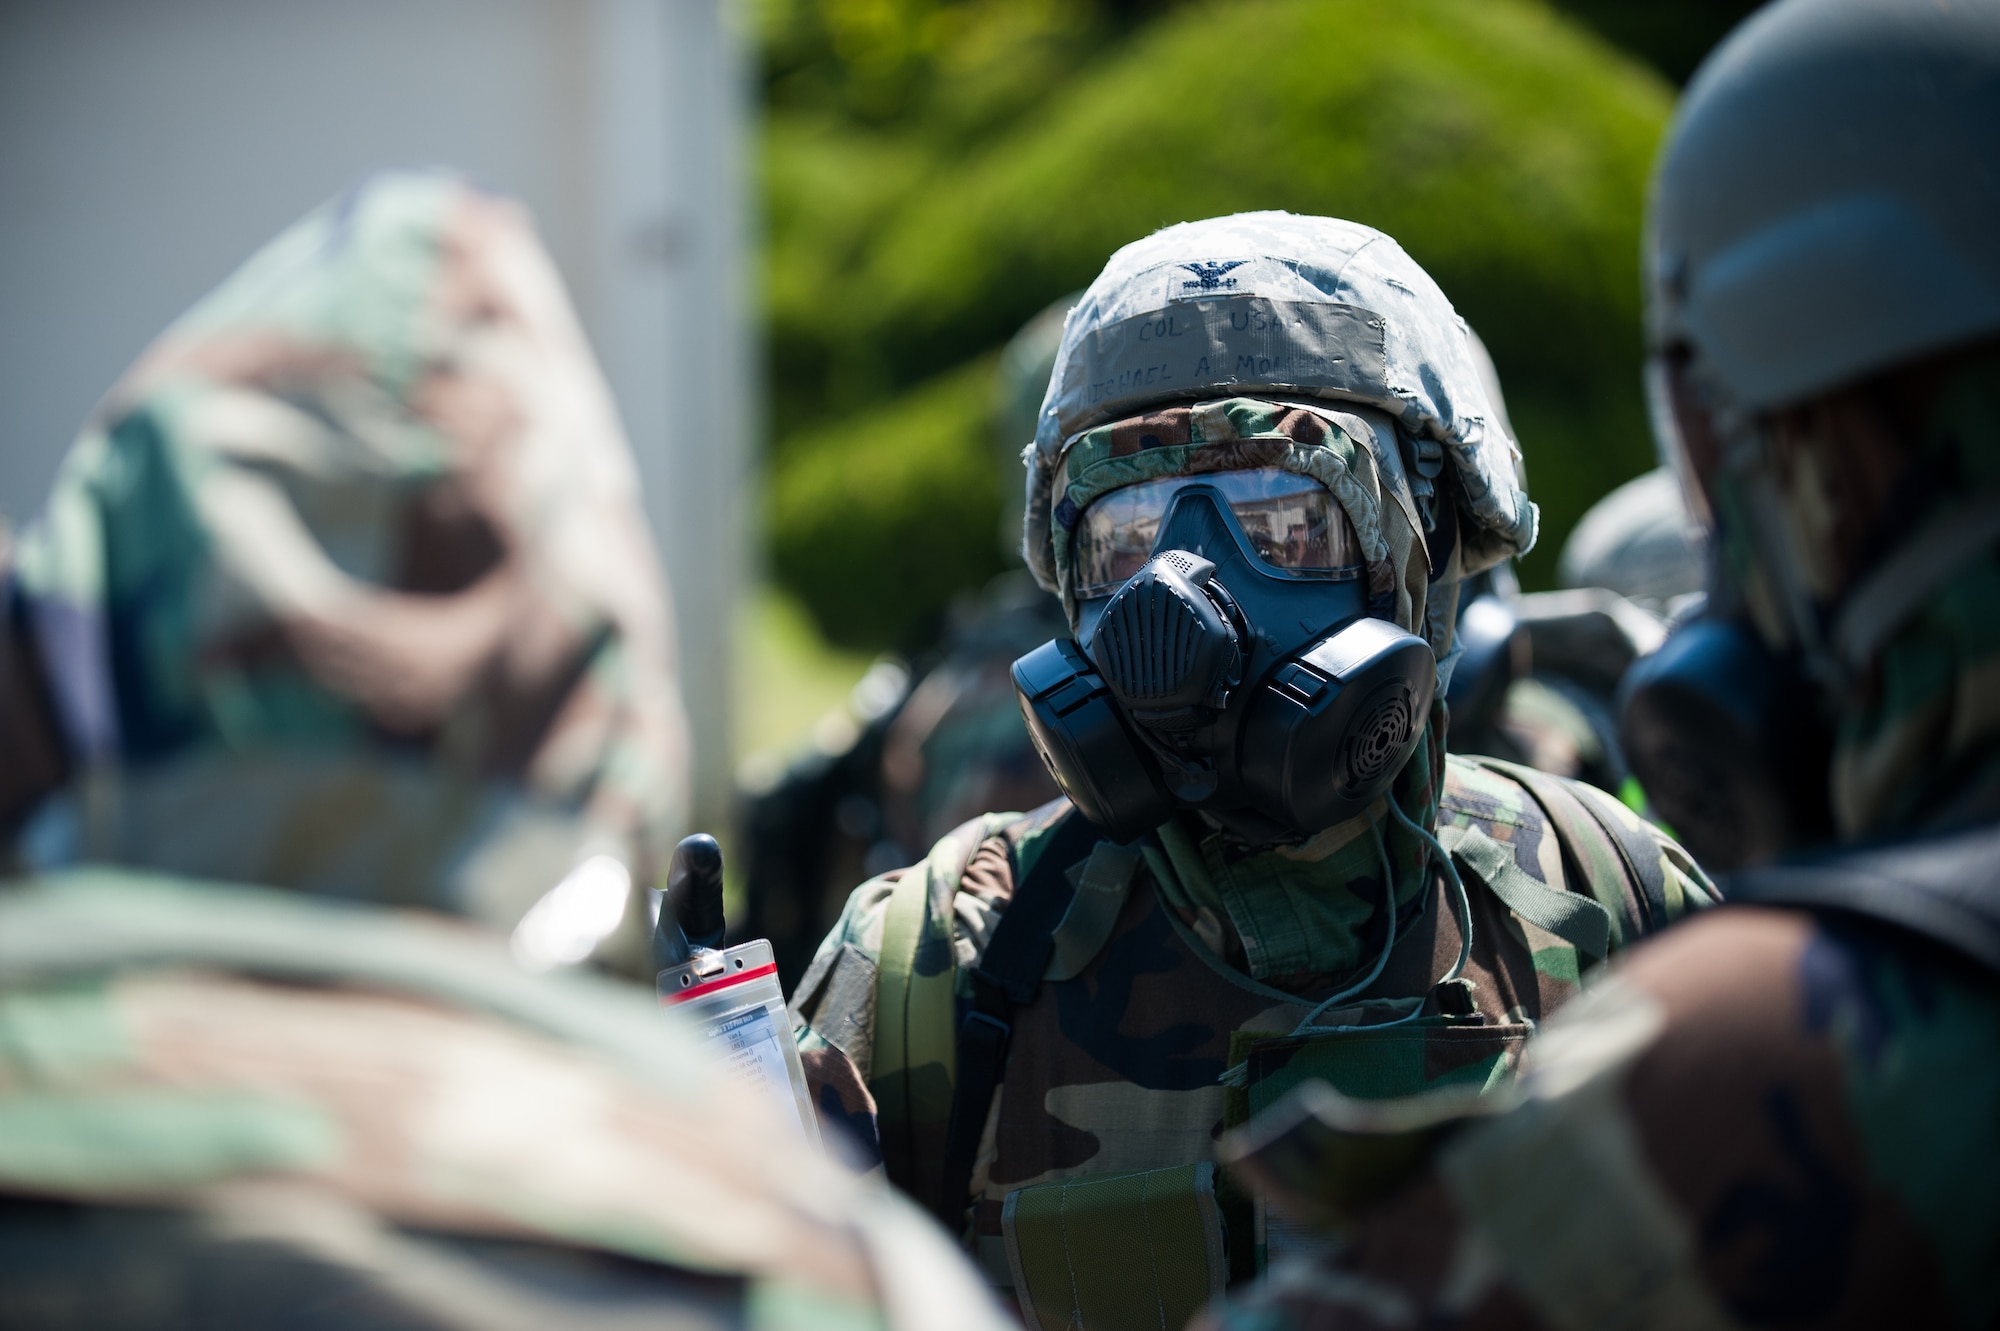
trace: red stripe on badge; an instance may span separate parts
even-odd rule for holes
[[[773,962],[756,968],[691,986],[671,995],[660,995],[660,1002],[664,1005],[670,1005],[715,992],[768,975],[774,974],[777,968]]]

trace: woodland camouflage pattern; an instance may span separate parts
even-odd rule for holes
[[[1044,983],[1034,1003],[1017,1013],[1013,1051],[975,1172],[973,1235],[993,1239],[1008,1191],[1061,1177],[1177,1165],[1212,1158],[1214,1138],[1309,1075],[1326,1077],[1356,1096],[1396,1094],[1442,1084],[1497,1085],[1539,1021],[1576,993],[1580,975],[1642,926],[1636,901],[1613,899],[1594,915],[1610,928],[1581,945],[1516,915],[1494,894],[1493,881],[1582,895],[1620,879],[1594,864],[1592,882],[1576,882],[1537,803],[1513,780],[1442,755],[1428,739],[1392,792],[1411,816],[1436,825],[1471,887],[1475,943],[1468,971],[1478,1019],[1431,1016],[1392,1031],[1288,1040],[1316,1000],[1364,973],[1382,942],[1382,853],[1366,825],[1341,827],[1298,846],[1248,853],[1197,823],[1172,822],[1147,839],[1107,942],[1074,979]],[[808,1076],[821,1110],[879,1149],[889,1177],[926,1202],[936,1195],[954,1073],[957,1015],[978,958],[1014,888],[1070,808],[1061,801],[1027,815],[988,815],[942,840],[923,864],[876,878],[858,889],[800,987],[795,1004]],[[1369,1023],[1410,1012],[1457,955],[1460,937],[1437,874],[1425,870],[1422,846],[1378,807],[1375,817],[1397,880],[1398,943],[1380,979],[1347,1009],[1322,1015],[1320,1025]],[[1675,915],[1705,900],[1705,881],[1675,845],[1656,837]],[[905,1012],[878,1009],[878,972],[885,952],[901,949],[913,974]],[[905,923],[891,904],[906,877],[918,881],[919,916]],[[1608,795],[1572,786],[1610,816],[1639,821]],[[1217,1078],[1247,1058],[1247,1084],[1232,1095]]]
[[[44,512],[21,536],[14,578],[80,779],[23,834],[18,852],[31,865],[105,861],[462,911],[505,927],[586,853],[614,853],[645,882],[670,848],[683,814],[686,753],[665,584],[639,507],[631,452],[558,275],[521,210],[441,175],[371,178],[286,231],[166,331],[103,401],[65,459]]]
[[[777,1121],[772,1104],[725,1076],[696,1036],[641,991],[582,975],[528,977],[488,937],[454,922],[123,871],[77,870],[0,889],[0,1322],[13,1327],[681,1327],[840,1328],[1002,1325],[978,1281],[924,1218],[895,1197],[826,1161]]]

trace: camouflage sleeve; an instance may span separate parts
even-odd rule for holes
[[[852,892],[836,924],[822,942],[797,988],[791,1005],[795,1024],[813,1029],[844,1051],[866,1040],[850,1038],[849,1031],[864,1035],[872,1030],[872,980],[880,963],[889,901],[898,883],[908,874],[923,871],[923,865],[889,871],[863,883]],[[966,864],[952,898],[952,935],[955,964],[962,970],[977,963],[1012,892],[1013,874],[1008,841],[1004,832],[982,839]],[[865,972],[870,984],[840,983],[843,973],[856,978]]]
[[[1352,1242],[1341,1257],[1277,1272],[1206,1323],[1213,1327],[1357,1327],[1450,1324],[1480,1327],[1992,1326],[2000,1312],[2000,1149],[2000,984],[1931,947],[1861,925],[1791,912],[1729,907],[1638,948],[1606,981],[1548,1025],[1513,1105],[1441,1135],[1417,1178],[1384,1201],[1354,1211]]]
[[[794,992],[790,1010],[809,1093],[824,1125],[835,1127],[868,1167],[880,1166],[881,1158],[877,1107],[868,1083],[873,1060],[876,982],[887,904],[899,879],[912,870],[898,869],[866,881],[851,894],[838,921],[822,943]]]
[[[874,981],[879,970],[888,904],[898,881],[920,867],[890,871],[862,884],[850,896],[837,923],[822,942],[795,992],[791,1010],[804,1050],[816,1044],[837,1048],[866,1073],[873,1034]],[[1004,844],[996,837],[981,845],[966,870],[967,881],[953,896],[952,936],[955,962],[960,969],[977,964],[1012,887]],[[1005,884],[1000,892],[972,890],[974,877]]]

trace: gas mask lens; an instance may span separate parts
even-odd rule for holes
[[[1086,509],[1075,531],[1074,544],[1075,595],[1085,599],[1110,593],[1137,573],[1151,558],[1163,520],[1181,489],[1196,484],[1211,486],[1224,498],[1259,560],[1275,571],[1337,581],[1360,576],[1362,561],[1349,521],[1327,488],[1313,478],[1273,467],[1158,479],[1126,486],[1100,496]]]

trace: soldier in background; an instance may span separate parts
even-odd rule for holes
[[[1673,616],[1685,616],[1703,601],[1704,573],[1685,503],[1673,478],[1658,470],[1619,487],[1593,505],[1573,530],[1557,562],[1561,590],[1523,594],[1510,564],[1500,564],[1470,579],[1461,596],[1457,634],[1462,654],[1448,688],[1451,751],[1500,757],[1616,793],[1628,806],[1645,814],[1649,806],[1626,764],[1616,727],[1617,691],[1630,666],[1663,643]],[[1491,400],[1503,422],[1508,417],[1496,369],[1476,333],[1468,338]]]
[[[1573,529],[1558,558],[1558,582],[1565,588],[1602,587],[1617,594],[1667,623],[1685,622],[1699,612],[1705,602],[1706,572],[1700,527],[1689,509],[1681,485],[1670,469],[1661,466],[1621,485],[1594,504]]]
[[[1014,660],[1066,628],[1058,605],[1017,568],[952,606],[943,640],[929,657],[910,666],[887,659],[876,664],[853,691],[847,709],[852,724],[827,727],[837,744],[816,743],[768,786],[743,792],[741,820],[745,850],[747,917],[742,936],[771,938],[785,986],[794,986],[856,883],[914,860],[952,828],[992,808],[1037,808],[1060,793],[1027,735],[1009,670]],[[1002,516],[1002,540],[1018,553],[1020,448],[1030,441],[1074,294],[1052,304],[1022,327],[1004,350],[995,380],[991,433],[1012,502]]]
[[[1636,811],[1648,807],[1624,760],[1616,723],[1618,686],[1633,663],[1661,645],[1672,622],[1698,609],[1706,581],[1697,535],[1676,481],[1661,468],[1618,487],[1593,505],[1572,531],[1557,561],[1559,591],[1523,594],[1509,562],[1470,578],[1461,595],[1457,636],[1462,652],[1448,689],[1450,751],[1504,758],[1615,793]],[[1474,361],[1498,416],[1512,431],[1497,371],[1479,336],[1468,330]]]
[[[17,697],[42,700],[5,724],[16,756],[0,766],[0,833],[23,868],[104,862],[442,910],[511,931],[572,868],[599,859],[625,876],[580,935],[545,914],[523,941],[544,962],[580,960],[623,915],[633,962],[642,956],[648,920],[626,901],[659,872],[684,814],[687,754],[666,589],[640,508],[630,449],[559,278],[519,208],[440,175],[385,175],[368,180],[283,233],[166,331],[107,395],[66,457],[43,513],[21,533],[4,582],[6,640]]]
[[[878,1138],[887,1172],[957,1232],[1036,1326],[1177,1322],[1290,1238],[1267,1228],[1251,1200],[1214,1186],[1214,1136],[1304,1078],[1325,1077],[1366,1096],[1436,1084],[1501,1085],[1528,1034],[1610,950],[1708,899],[1687,857],[1606,795],[1517,767],[1447,759],[1434,685],[1450,673],[1459,582],[1530,545],[1537,516],[1519,485],[1513,441],[1491,409],[1457,317],[1432,280],[1385,235],[1335,219],[1256,213],[1171,227],[1118,252],[1069,317],[1028,460],[1024,554],[1041,585],[1061,597],[1066,629],[1013,667],[1041,749],[1070,796],[1027,814],[988,812],[941,839],[922,862],[861,885],[796,991],[802,1050],[816,1095]],[[1350,718],[1315,739],[1228,737],[1279,717]]]
[[[2000,602],[2000,176],[2000,3],[1912,5],[1890,0],[1781,0],[1743,24],[1695,76],[1669,135],[1653,193],[1646,260],[1656,421],[1710,538],[1717,571],[1714,602],[1634,673],[1623,729],[1635,766],[1673,825],[1742,867],[1723,883],[1731,904],[1636,949],[1546,1029],[1513,1102],[1473,1112],[1436,1098],[1365,1107],[1318,1087],[1234,1144],[1244,1169],[1299,1213],[1347,1230],[1346,1257],[1281,1273],[1218,1321],[1237,1327],[1992,1327],[2000,1308],[2000,723],[1992,687]],[[1341,1163],[1387,1153],[1412,1167],[1363,1178]]]
[[[1452,750],[1507,758],[1619,794],[1632,808],[1646,809],[1643,793],[1631,777],[1617,732],[1619,686],[1635,662],[1659,648],[1675,624],[1698,612],[1705,601],[1706,572],[1679,482],[1661,468],[1622,485],[1594,504],[1572,532],[1557,562],[1561,590],[1524,594],[1505,565],[1489,572],[1461,610],[1459,631],[1465,650],[1450,689]]]
[[[951,619],[941,660],[920,681],[884,736],[885,820],[900,853],[896,863],[871,865],[875,872],[909,862],[953,828],[991,809],[1033,809],[1060,794],[1027,734],[1010,673],[1012,662],[1066,627],[1059,607],[1022,568],[1000,575]],[[1082,293],[1072,293],[1050,304],[1026,324],[1004,348],[995,381],[992,413],[996,463],[1006,478],[1000,540],[1018,556],[1022,514],[1018,481],[1021,451],[1033,441],[1036,419],[1058,355],[1065,317]]]

